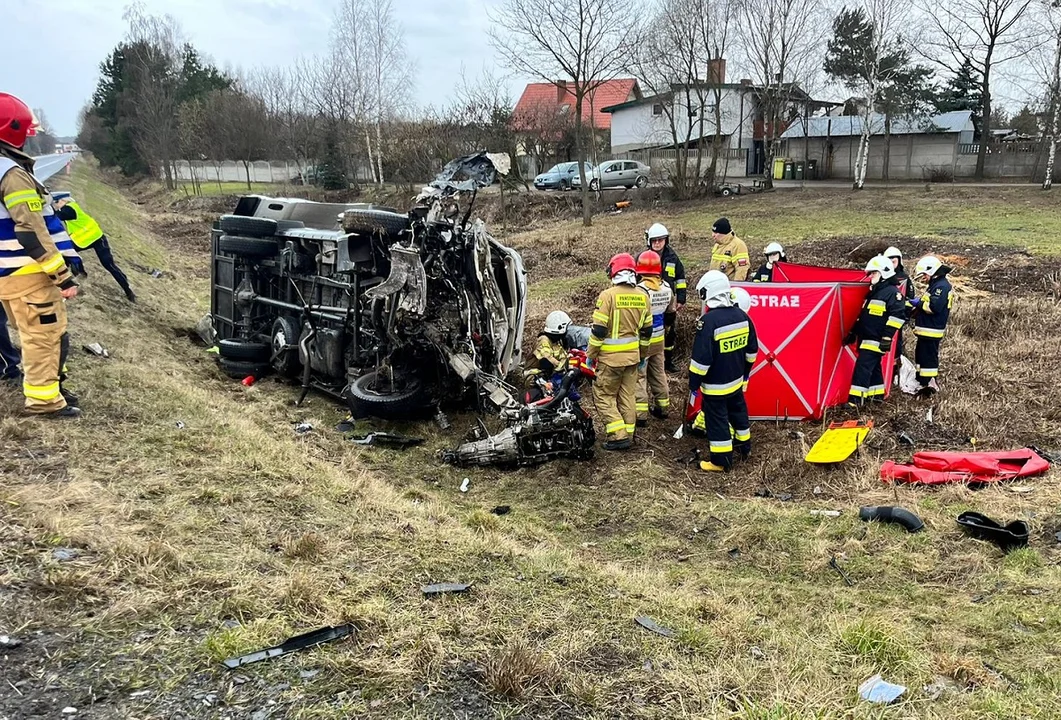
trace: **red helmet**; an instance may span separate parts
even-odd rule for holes
[[[32,111],[24,102],[12,95],[0,92],[0,141],[20,149],[25,145],[27,137],[36,135],[37,121]]]
[[[658,276],[662,275],[662,267],[660,255],[651,249],[641,252],[637,259],[636,271],[638,275],[649,276]]]
[[[607,275],[611,278],[621,271],[626,270],[636,272],[636,266],[634,258],[630,253],[620,253],[612,257],[607,267]]]

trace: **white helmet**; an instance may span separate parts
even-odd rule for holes
[[[780,243],[776,242],[772,242],[764,248],[763,253],[766,257],[772,254],[778,254],[784,257],[784,248]]]
[[[728,295],[731,289],[729,278],[723,273],[717,270],[711,270],[704,274],[698,282],[696,288],[701,300],[705,301],[723,295]]]
[[[746,313],[751,309],[751,296],[744,288],[736,287],[731,289],[731,294],[736,305],[739,308]]]
[[[571,323],[571,318],[566,312],[557,310],[550,312],[545,321],[544,332],[553,335],[558,335],[566,333],[568,327]]]
[[[918,277],[923,275],[932,278],[942,265],[941,261],[935,256],[929,255],[923,257],[916,263],[914,276]]]
[[[891,261],[883,255],[879,255],[872,258],[866,265],[865,271],[868,275],[873,272],[879,272],[883,279],[889,279],[895,275],[895,270],[892,266]]]
[[[669,238],[669,230],[661,223],[656,222],[646,232],[646,239],[650,242],[656,239],[665,238]]]
[[[890,246],[884,251],[883,256],[888,259],[892,259],[897,258],[901,261],[903,258],[901,250],[894,246]]]

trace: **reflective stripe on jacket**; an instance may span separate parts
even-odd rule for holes
[[[696,324],[697,329],[689,369],[689,386],[691,391],[700,390],[705,397],[729,395],[741,389],[750,372],[758,354],[758,344],[754,326],[747,314],[736,307],[723,307],[709,310]]]
[[[64,265],[63,258],[78,259],[79,257],[69,236],[50,203],[35,190],[21,190],[0,198],[0,277],[15,275],[27,275],[35,273],[54,274]],[[35,208],[41,213],[50,236],[61,256],[56,254],[42,266],[28,255],[16,236],[15,223],[8,209],[26,203],[31,209]],[[0,156],[0,178],[13,169],[21,167],[11,159]]]
[[[664,314],[673,308],[673,294],[669,285],[658,278],[646,278],[637,286],[647,294],[652,321],[652,335],[645,356],[652,356],[664,351],[663,347],[665,331],[664,322]]]
[[[599,295],[594,313],[587,356],[598,360],[602,364],[614,367],[623,367],[637,364],[647,351],[651,338],[652,318],[646,293],[632,285],[620,284],[609,287]]]
[[[953,290],[945,272],[931,280],[926,291],[921,297],[920,309],[916,316],[914,332],[917,336],[929,338],[940,338],[944,337],[953,303]]]

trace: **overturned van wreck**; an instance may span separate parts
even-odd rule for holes
[[[213,231],[211,315],[218,338],[221,368],[232,377],[260,376],[270,371],[301,382],[304,394],[313,389],[347,401],[354,415],[406,420],[444,403],[472,405],[485,398],[501,409],[519,405],[503,378],[520,363],[527,285],[521,255],[492,238],[480,220],[470,220],[476,193],[507,171],[508,157],[482,153],[454,160],[417,198],[408,212],[366,204],[334,204],[257,196],[241,197],[233,213],[220,217]]]

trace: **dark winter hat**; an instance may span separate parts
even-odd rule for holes
[[[721,217],[713,223],[712,230],[713,232],[725,235],[732,232],[730,221],[725,217]]]

